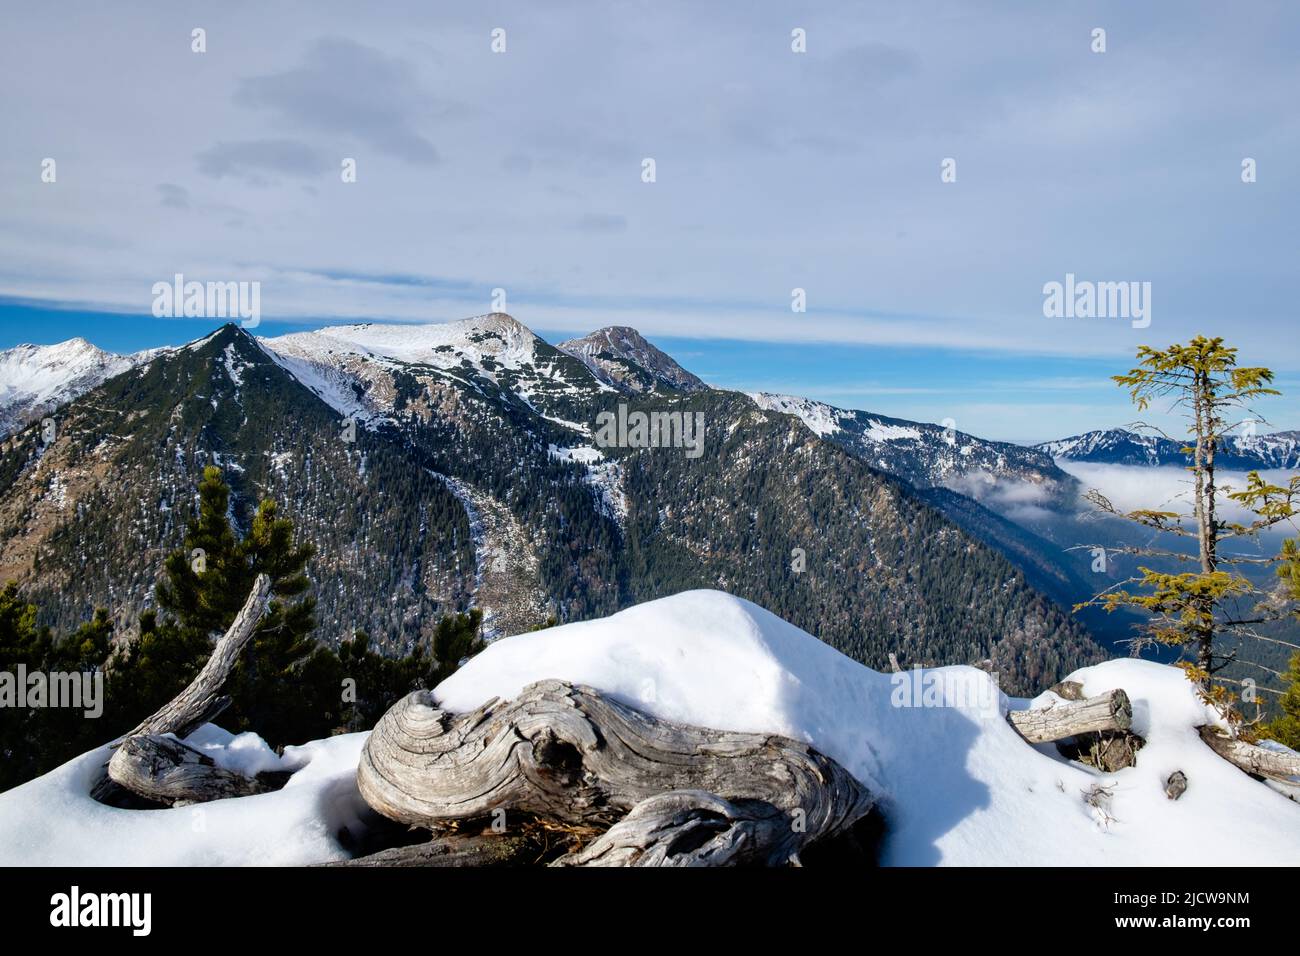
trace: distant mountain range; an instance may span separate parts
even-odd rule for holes
[[[1160,436],[1116,428],[1089,432],[1078,436],[1040,444],[1035,447],[1049,457],[1084,462],[1137,466],[1188,466],[1192,456],[1184,452],[1185,442]],[[1228,470],[1277,469],[1300,468],[1300,431],[1290,430],[1266,434],[1234,435],[1216,454],[1217,467]]]
[[[980,492],[1014,481],[1062,494],[1072,481],[1041,452],[814,403],[710,388],[630,328],[611,328],[553,347],[508,315],[492,314],[441,326],[358,324],[259,340],[231,325],[185,347],[93,364],[45,362],[40,395],[57,420],[54,442],[36,425],[18,426],[0,445],[0,579],[18,579],[58,627],[68,628],[105,604],[127,630],[151,597],[162,554],[179,544],[201,466],[219,464],[232,484],[235,521],[245,524],[259,497],[274,496],[319,550],[312,568],[323,638],[334,643],[363,628],[394,653],[410,648],[444,612],[476,604],[485,610],[489,634],[513,633],[555,617],[574,621],[689,588],[716,587],[756,601],[867,664],[980,662],[1004,672],[1009,690],[1027,692],[1104,652],[1060,604],[1079,584],[1054,547],[977,501]],[[702,415],[707,453],[695,460],[673,447],[598,447],[594,422],[617,405],[658,415]]]

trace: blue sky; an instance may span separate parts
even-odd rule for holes
[[[904,3],[751,2],[740,7],[679,2],[437,5],[403,0],[357,15],[355,4],[324,0],[305,11],[248,4],[146,3],[115,9],[88,2],[11,11],[0,39],[0,81],[7,91],[0,144],[0,346],[79,335],[117,351],[191,339],[212,323],[152,319],[150,287],[180,271],[189,279],[262,283],[263,334],[350,320],[443,321],[487,311],[493,288],[505,288],[509,312],[551,341],[611,324],[633,325],[701,376],[721,386],[789,392],[1010,440],[1043,440],[1134,418],[1107,375],[1126,369],[1135,347],[1218,333],[1241,347],[1243,362],[1275,367],[1283,386],[1300,378],[1294,283],[1300,224],[1300,128],[1294,99],[1300,86],[1300,7],[1281,2]],[[1046,319],[1042,288],[1070,273],[1095,281],[1151,282],[1151,327],[1133,330],[1126,319]],[[1300,427],[1299,405],[1289,398],[1263,408],[1275,427]],[[806,289],[807,312],[790,312],[793,288]],[[793,28],[806,30],[807,53],[789,49]],[[192,52],[192,29],[206,30],[206,53]],[[944,159],[956,159],[956,182],[940,181]],[[342,183],[340,166],[355,159],[358,181]],[[494,28],[506,30],[506,52],[490,50]],[[57,181],[41,182],[43,160],[56,160]],[[1241,182],[1244,158],[1256,161],[1256,182]],[[642,181],[644,159],[656,160],[656,181]],[[1093,52],[1095,29],[1106,30],[1106,52]]]

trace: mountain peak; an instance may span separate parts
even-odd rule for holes
[[[677,391],[692,392],[708,388],[703,381],[685,369],[668,355],[647,341],[636,329],[625,326],[608,326],[582,337],[560,343],[556,348],[579,359],[603,382],[621,390],[636,393],[650,392],[662,387]]]
[[[4,437],[66,402],[77,397],[136,364],[136,359],[104,351],[82,338],[78,337],[52,345],[21,345],[0,352],[0,437]]]

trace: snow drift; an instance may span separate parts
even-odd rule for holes
[[[1300,859],[1300,806],[1217,757],[1200,741],[1194,728],[1215,720],[1178,669],[1141,661],[1115,660],[1073,673],[1089,697],[1122,687],[1133,702],[1135,732],[1147,739],[1135,766],[1110,775],[1064,760],[1050,744],[1032,748],[1006,723],[1005,710],[1032,705],[1000,695],[988,674],[966,666],[889,675],[868,669],[752,603],[715,591],[692,591],[635,607],[610,617],[499,640],[435,690],[438,701],[453,712],[473,709],[491,697],[512,698],[529,683],[549,677],[588,685],[662,718],[724,730],[777,733],[808,742],[836,760],[879,796],[887,827],[882,862],[893,865],[1016,865],[1293,864]],[[280,792],[169,810],[123,811],[99,805],[84,795],[105,750],[95,751],[0,796],[0,864],[299,864],[344,858],[339,831],[360,832],[369,813],[357,793],[354,775],[364,733],[289,748],[280,766],[301,768]],[[275,759],[258,741],[206,727],[190,740],[229,765],[267,769]],[[1176,803],[1165,796],[1163,783],[1177,769],[1187,774],[1189,789]]]

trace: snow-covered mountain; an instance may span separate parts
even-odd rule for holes
[[[613,616],[505,638],[481,653],[432,691],[440,709],[454,713],[471,712],[492,698],[513,699],[529,683],[553,678],[594,688],[657,718],[721,730],[785,735],[806,742],[841,765],[877,798],[884,822],[879,863],[906,866],[1204,866],[1207,850],[1188,833],[1213,833],[1216,865],[1282,866],[1300,860],[1300,806],[1217,756],[1200,740],[1196,727],[1220,722],[1180,669],[1133,659],[1116,659],[1069,675],[1089,697],[1123,688],[1132,703],[1133,731],[1145,740],[1134,765],[1108,774],[1067,758],[1050,745],[1030,746],[1007,723],[1006,712],[1060,703],[1049,690],[1033,701],[1005,697],[987,672],[962,666],[883,673],[863,666],[761,607],[717,590],[695,590],[635,606]],[[192,806],[128,812],[92,801],[87,792],[110,753],[107,746],[78,757],[43,776],[0,795],[0,864],[11,866],[164,865],[304,865],[349,858],[375,823],[355,784],[366,733],[337,736],[274,752],[252,733],[235,737],[207,724],[186,741],[222,767],[250,774],[254,768],[293,772],[289,785],[271,793],[204,803],[206,825],[198,834]],[[1180,769],[1190,784],[1177,802],[1166,797],[1167,779]]]
[[[56,628],[73,629],[99,606],[110,606],[126,628],[147,604],[160,555],[178,544],[200,467],[216,463],[230,483],[236,522],[266,496],[277,499],[318,552],[313,571],[322,639],[335,644],[363,628],[384,650],[408,651],[447,610],[479,607],[490,633],[515,633],[548,619],[581,620],[677,591],[714,585],[762,602],[863,661],[879,664],[889,651],[922,662],[991,661],[1014,687],[1038,687],[1044,677],[1098,658],[1102,650],[1060,604],[1042,600],[1040,569],[1000,538],[1005,528],[963,514],[956,525],[912,487],[816,435],[792,416],[761,409],[742,393],[713,389],[632,394],[605,384],[582,361],[551,346],[507,315],[490,315],[442,326],[359,325],[258,340],[233,324],[101,386],[62,408],[58,439],[48,446],[30,426],[0,446],[0,576],[22,582]],[[597,420],[621,404],[703,418],[703,465],[677,448],[599,444]],[[84,541],[104,542],[89,572]]]
[[[1007,495],[1009,486],[1022,486],[1012,496],[1018,503],[1033,499],[1041,503],[1058,499],[1073,487],[1073,480],[1054,465],[1051,457],[1036,449],[981,439],[945,426],[896,419],[857,410],[839,408],[810,399],[760,392],[749,395],[763,409],[796,416],[814,433],[843,446],[879,470],[902,477],[917,488],[951,488],[978,500],[995,502]]]
[[[494,313],[449,323],[416,325],[374,324],[335,326],[258,341],[276,361],[335,409],[368,422],[392,422],[395,415],[436,397],[416,380],[431,377],[445,387],[467,387],[480,391],[486,382],[547,416],[568,398],[577,398],[608,390],[574,359],[551,346],[518,321],[505,313]]]
[[[650,392],[663,388],[685,392],[701,391],[708,387],[702,380],[685,369],[665,353],[645,340],[637,330],[622,326],[611,326],[596,331],[584,337],[563,342],[556,347],[578,358],[602,381],[622,391],[637,394]]]
[[[1191,457],[1183,452],[1184,442],[1146,433],[1141,433],[1119,428],[1087,432],[1081,435],[1040,444],[1034,447],[1050,457],[1082,462],[1136,466],[1185,466],[1191,463]],[[1291,430],[1264,434],[1232,436],[1216,455],[1216,463],[1221,468],[1229,470],[1300,468],[1300,431]]]
[[[45,346],[23,344],[0,352],[0,438],[6,437],[18,429],[103,383],[110,378],[130,369],[153,353],[142,353],[138,356],[123,356],[104,351],[82,338],[75,338],[55,345]]]

